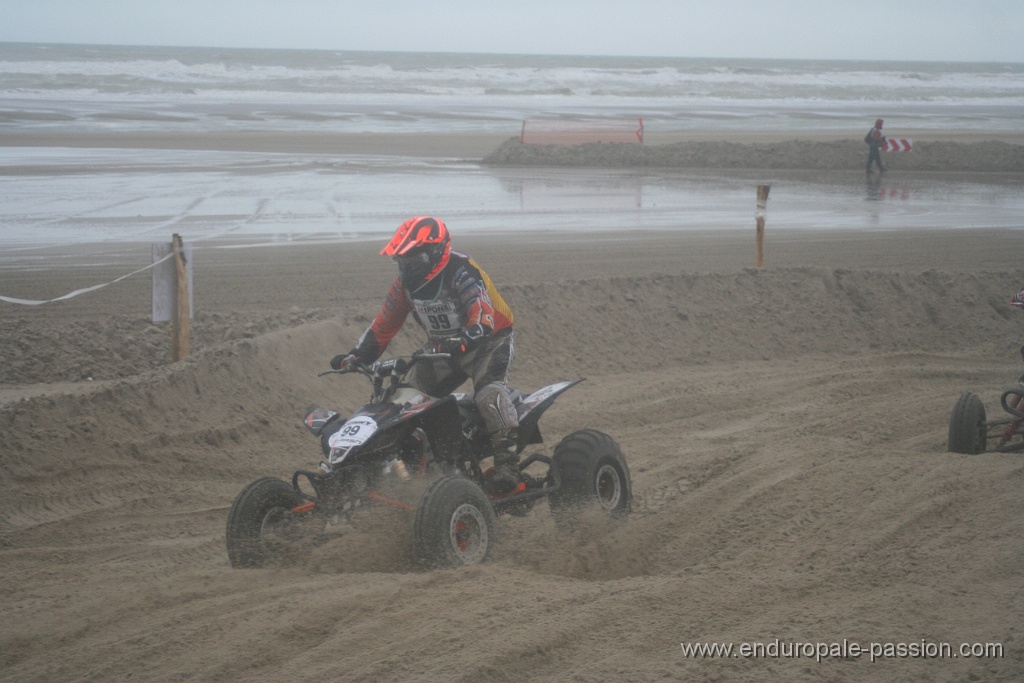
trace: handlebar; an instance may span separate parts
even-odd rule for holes
[[[406,374],[420,359],[448,359],[453,356],[449,353],[437,352],[428,347],[416,350],[409,357],[395,357],[382,361],[378,360],[371,364],[357,360],[337,370],[333,369],[318,373],[318,377],[335,374],[341,374],[360,373],[372,379],[382,371],[386,370],[383,375]]]
[[[420,359],[451,358],[451,354],[437,352],[430,348],[416,350],[410,357],[396,357],[368,364],[360,361],[352,362],[337,370],[332,369],[318,374],[319,377],[331,374],[346,374],[357,372],[364,375],[370,380],[372,386],[371,403],[383,403],[389,400],[399,388],[406,375]]]
[[[1024,419],[1024,404],[1024,386],[1020,389],[1011,389],[1004,391],[1000,397],[1000,403],[1002,408],[1008,413],[1020,419]]]

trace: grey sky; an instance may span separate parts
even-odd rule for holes
[[[1024,3],[1019,0],[952,1],[948,0],[866,0],[839,3],[834,0],[579,0],[575,3],[556,0],[359,0],[0,0],[0,41],[181,45],[288,48],[465,52],[788,58],[947,60],[1024,62]]]

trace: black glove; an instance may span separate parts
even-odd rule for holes
[[[445,339],[440,341],[435,344],[435,351],[438,353],[445,353],[453,355],[460,355],[465,353],[471,348],[470,343],[464,336],[458,336]]]
[[[339,354],[332,358],[330,362],[330,367],[334,370],[340,370],[348,368],[354,365],[358,360],[353,354]]]

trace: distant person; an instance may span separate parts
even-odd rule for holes
[[[399,272],[378,315],[349,352],[337,355],[329,363],[336,371],[357,362],[372,363],[380,356],[411,314],[427,333],[429,349],[452,355],[450,359],[421,360],[406,378],[410,385],[428,395],[439,397],[452,392],[468,378],[472,378],[475,404],[485,423],[493,447],[495,471],[489,482],[496,493],[508,493],[519,483],[518,458],[516,451],[518,420],[507,383],[507,377],[513,357],[513,314],[489,277],[473,259],[451,249],[449,232],[442,220],[428,216],[419,216],[405,221],[380,253],[393,259]]]
[[[883,119],[879,118],[875,122],[874,126],[867,134],[864,139],[869,148],[866,171],[868,175],[872,173],[872,163],[876,163],[880,174],[887,170],[883,167],[881,159],[881,149],[886,143],[886,139],[882,133]]]

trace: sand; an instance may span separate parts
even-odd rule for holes
[[[863,140],[822,136],[783,138],[778,135],[755,141],[744,135],[724,139],[680,138],[673,140],[669,135],[663,144],[590,143],[573,145],[522,144],[518,138],[509,138],[483,158],[485,164],[499,166],[520,166],[636,168],[763,170],[808,170],[833,175],[847,171],[864,171],[867,148]],[[952,140],[932,136],[912,141],[912,152],[885,152],[883,162],[889,172],[976,173],[1024,173],[1024,145],[1014,136],[987,136],[978,133]]]
[[[523,519],[501,518],[501,542],[491,563],[456,571],[427,571],[413,567],[397,533],[347,535],[271,570],[232,570],[223,545],[230,501],[249,481],[316,465],[320,450],[298,421],[310,402],[348,410],[364,401],[367,387],[356,377],[316,379],[332,355],[348,348],[376,311],[392,273],[371,244],[206,251],[197,262],[194,352],[184,363],[169,363],[169,331],[148,321],[149,281],[133,278],[68,302],[31,308],[0,304],[0,680],[277,681],[298,676],[341,681],[816,681],[1021,680],[1024,676],[1024,495],[1022,454],[955,455],[945,451],[949,411],[960,392],[972,390],[996,416],[998,394],[1024,370],[1017,349],[1024,340],[1024,318],[1008,301],[1024,283],[1021,228],[896,233],[803,231],[770,236],[764,269],[753,269],[753,235],[747,232],[629,234],[549,233],[525,242],[513,235],[455,239],[491,273],[518,316],[514,385],[528,390],[561,378],[588,378],[558,401],[542,421],[548,449],[576,428],[598,428],[616,438],[630,462],[636,499],[630,519],[566,535],[556,530],[544,503]],[[1000,643],[1002,657],[913,658],[825,657],[684,657],[680,642],[775,643],[922,644]],[[52,296],[126,272],[106,245],[90,267],[66,269],[57,248],[2,274],[4,295]],[[410,325],[394,348],[406,352],[419,340]],[[149,245],[125,245],[120,254],[127,264]]]

